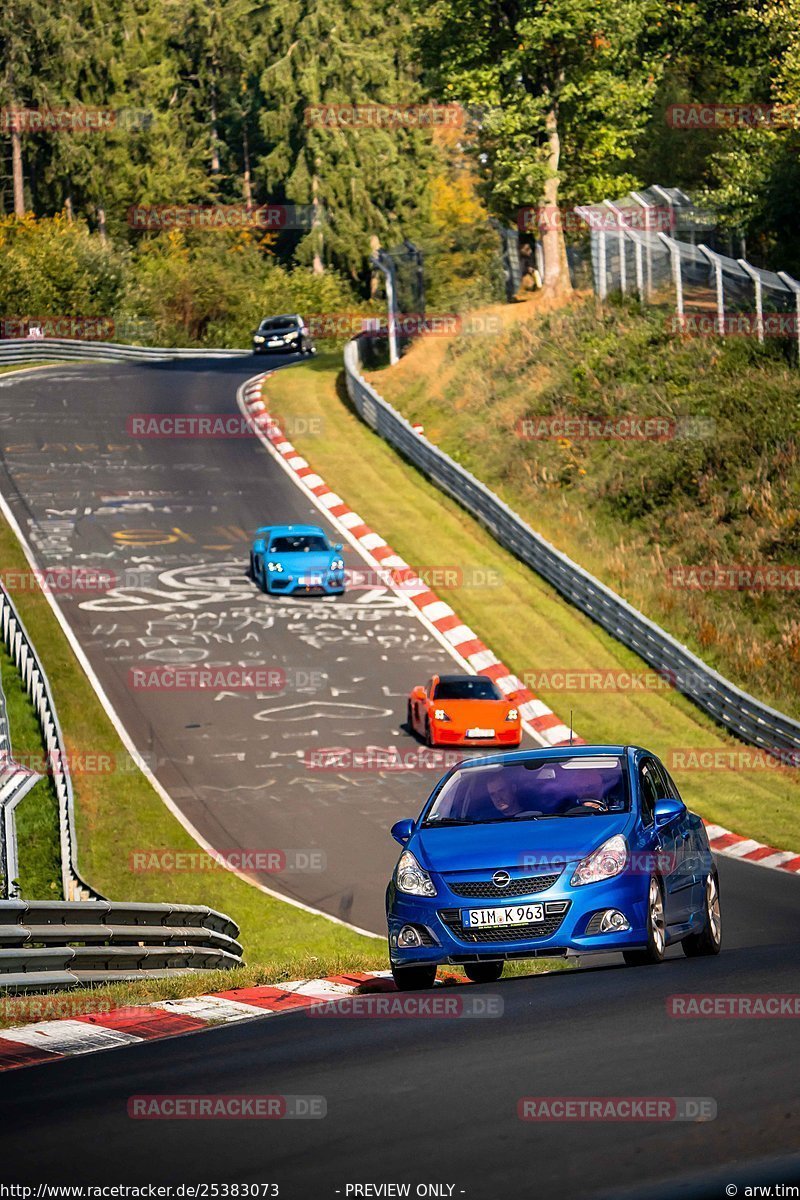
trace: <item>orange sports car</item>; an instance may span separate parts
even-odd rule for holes
[[[504,695],[491,679],[480,675],[434,675],[425,687],[417,686],[411,691],[408,703],[407,720],[408,729],[423,738],[429,746],[482,744],[519,747],[522,732],[520,714],[515,702],[517,694]]]

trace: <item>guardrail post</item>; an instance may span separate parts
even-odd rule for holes
[[[755,269],[744,259],[740,257],[737,261],[739,265],[751,279],[754,285],[757,329],[757,336],[759,343],[763,344],[764,340],[763,305],[763,287],[760,273]]]
[[[646,302],[650,302],[652,295],[652,252],[650,238],[653,232],[650,226],[649,212],[656,207],[647,202],[639,193],[633,191],[629,194],[641,207],[645,214],[645,226],[644,233],[646,237],[645,243],[646,251],[645,259],[646,273],[645,294]]]
[[[800,364],[800,283],[786,272],[778,272],[779,277],[794,295],[795,299],[795,333],[797,342],[798,358]]]
[[[604,206],[614,213],[618,222],[618,251],[620,267],[620,290],[623,297],[627,295],[627,280],[625,246],[625,238],[624,215],[617,205],[607,199],[603,201]]]
[[[717,330],[720,336],[725,336],[725,311],[721,261],[720,256],[701,243],[698,245],[698,249],[710,263],[714,272],[715,282],[717,317],[716,316]]]
[[[670,237],[662,232],[658,232],[658,237],[668,248],[670,255],[673,279],[676,296],[676,314],[678,315],[681,327],[683,327],[684,307],[679,245]]]

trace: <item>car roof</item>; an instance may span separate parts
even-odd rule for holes
[[[316,534],[327,537],[325,530],[318,526],[297,524],[299,525],[280,525],[259,527],[256,532],[257,534],[288,535],[301,535]]]
[[[269,316],[262,318],[260,324],[270,321],[296,321],[300,320],[299,314],[278,314],[273,316]]]
[[[465,759],[457,764],[457,768],[485,765],[513,764],[529,761],[544,761],[561,758],[567,755],[573,757],[590,757],[609,756],[626,757],[628,750],[640,748],[620,745],[597,744],[593,745],[570,745],[569,744],[546,748],[502,753]]]

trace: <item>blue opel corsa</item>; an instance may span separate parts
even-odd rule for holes
[[[499,979],[506,959],[620,951],[629,965],[661,962],[668,944],[680,942],[687,956],[717,955],[722,942],[718,876],[701,819],[687,810],[669,773],[653,754],[637,746],[580,746],[479,757],[459,763],[439,781],[417,820],[401,820],[392,827],[392,836],[404,847],[388,887],[387,906],[390,957],[394,978],[401,991],[433,986],[438,964],[460,964],[475,983]]]

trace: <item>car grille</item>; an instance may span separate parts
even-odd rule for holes
[[[545,921],[534,924],[488,928],[465,928],[461,922],[461,910],[440,910],[439,915],[444,924],[457,939],[466,943],[490,943],[513,942],[524,940],[540,940],[551,936],[560,928],[567,911],[545,915]]]
[[[448,882],[449,890],[459,896],[470,898],[492,898],[515,897],[534,894],[548,889],[558,881],[560,871],[553,874],[516,878],[512,878],[506,887],[498,888],[491,880]]]

